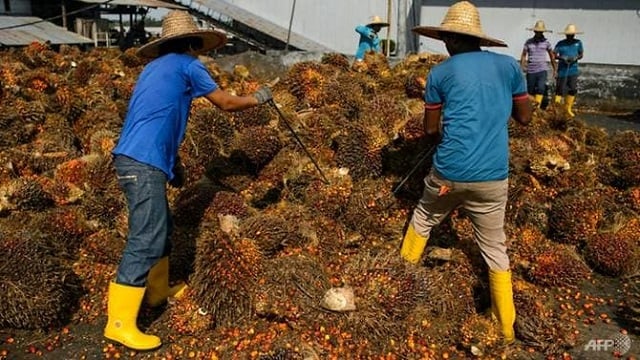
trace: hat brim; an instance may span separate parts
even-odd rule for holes
[[[153,58],[158,57],[160,45],[168,41],[185,38],[194,37],[201,38],[203,41],[203,46],[200,51],[204,52],[214,50],[224,45],[227,40],[226,35],[218,31],[212,30],[204,30],[172,36],[162,37],[144,45],[137,50],[137,55],[142,57]]]
[[[383,22],[374,22],[366,25],[366,26],[370,27],[376,25],[382,27],[388,27],[389,25],[389,23]]]
[[[572,35],[583,34],[583,32],[561,32],[558,34]]]
[[[542,29],[531,28],[527,28],[526,30],[535,32],[552,33],[552,30]]]
[[[474,32],[470,32],[458,29],[449,29],[441,27],[429,26],[418,26],[420,27],[415,27],[411,30],[417,34],[439,40],[442,40],[442,33],[451,33],[471,36],[480,39],[480,46],[489,47],[509,47],[504,41],[489,37],[483,34],[479,34]]]

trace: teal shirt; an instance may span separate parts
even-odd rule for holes
[[[360,60],[364,59],[364,54],[370,51],[381,52],[380,39],[376,32],[371,28],[364,25],[360,25],[355,28],[355,30],[360,36],[358,47],[355,56],[355,58]]]
[[[578,56],[583,53],[583,45],[581,41],[577,39],[565,39],[558,42],[555,47],[554,50],[556,57],[571,58],[577,59]],[[579,70],[577,61],[569,64],[562,60],[558,60],[558,76],[561,77],[575,76],[579,74]]]
[[[442,106],[442,138],[437,147],[433,162],[434,169],[448,180],[462,182],[473,182],[503,180],[508,177],[508,160],[509,156],[508,135],[508,122],[512,112],[514,98],[526,95],[526,84],[518,62],[513,57],[486,51],[477,51],[454,55],[440,64],[432,68],[428,75],[425,97],[427,109]]]

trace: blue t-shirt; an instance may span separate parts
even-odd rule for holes
[[[203,64],[193,56],[171,53],[157,58],[145,66],[135,86],[126,117],[118,143],[113,151],[113,155],[125,155],[145,164],[155,167],[166,173],[169,180],[173,178],[172,168],[174,166],[178,149],[184,138],[192,99],[211,93],[219,87],[212,78]]]
[[[581,41],[577,39],[565,39],[558,42],[555,47],[554,51],[557,57],[573,58],[577,58],[579,54],[583,54],[583,46]],[[575,76],[579,74],[578,63],[574,62],[568,65],[565,61],[559,60],[558,65],[558,76],[563,77],[571,76]]]
[[[440,64],[432,68],[428,75],[425,99],[427,107],[443,106],[442,137],[434,156],[433,163],[434,169],[449,181],[472,182],[502,180],[508,178],[508,122],[512,112],[513,98],[526,95],[525,81],[518,62],[512,57],[485,51],[477,51],[454,55]]]
[[[364,59],[364,54],[369,51],[380,52],[381,50],[380,43],[380,39],[375,31],[371,27],[360,25],[355,28],[356,32],[360,34],[359,44],[355,56],[355,58],[360,60]]]

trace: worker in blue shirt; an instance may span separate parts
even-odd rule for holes
[[[222,32],[199,29],[190,14],[184,11],[171,11],[163,20],[161,37],[138,48],[138,55],[154,59],[145,66],[136,83],[118,142],[112,153],[118,182],[126,197],[128,208],[128,228],[127,243],[118,267],[115,280],[109,284],[107,309],[108,317],[104,333],[105,337],[135,350],[151,350],[162,345],[159,337],[141,332],[135,323],[143,299],[151,306],[161,305],[170,297],[176,297],[184,290],[185,284],[169,286],[169,256],[172,222],[167,197],[167,182],[173,187],[180,187],[184,181],[184,172],[178,156],[178,149],[184,138],[192,99],[204,97],[217,107],[226,111],[238,111],[262,104],[272,99],[270,90],[264,86],[251,96],[234,96],[221,89],[196,56],[224,45],[226,38]]]
[[[450,7],[440,26],[422,26],[412,29],[418,34],[443,41],[451,57],[429,70],[425,95],[424,127],[426,133],[437,142],[431,172],[425,177],[423,194],[414,211],[401,245],[400,256],[411,263],[419,263],[432,228],[440,223],[456,208],[462,207],[472,222],[475,240],[489,269],[489,283],[492,312],[500,323],[504,342],[511,343],[515,340],[514,325],[516,313],[513,298],[511,274],[504,225],[505,214],[508,196],[509,156],[508,124],[511,118],[524,125],[530,123],[532,110],[527,93],[525,81],[518,62],[510,56],[482,50],[481,46],[507,46],[504,42],[485,35],[480,25],[479,11],[469,1],[460,1]]]
[[[372,16],[368,24],[364,25],[358,25],[355,30],[360,36],[358,47],[355,55],[356,61],[362,61],[366,52],[381,52],[380,39],[378,34],[382,27],[388,27],[389,23],[385,22],[378,16]]]
[[[574,24],[568,24],[564,30],[565,38],[557,43],[554,49],[555,57],[558,61],[558,74],[556,86],[555,102],[560,103],[563,97],[566,110],[569,116],[574,117],[573,107],[577,93],[577,82],[579,73],[578,60],[583,58],[584,51],[582,42],[574,36],[583,33],[579,32]]]

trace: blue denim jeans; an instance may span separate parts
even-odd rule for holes
[[[547,71],[543,71],[535,73],[526,73],[527,88],[527,92],[531,95],[543,95],[545,91],[546,87],[547,75]]]
[[[173,226],[166,193],[167,175],[159,169],[139,162],[126,156],[116,155],[114,161],[118,182],[127,199],[128,207],[128,232],[127,243],[117,271],[116,283],[132,286],[144,287],[149,270],[161,257],[168,256],[170,251],[169,237]]]

